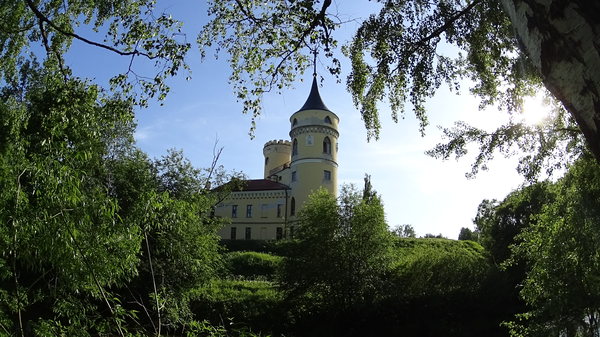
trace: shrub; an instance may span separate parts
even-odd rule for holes
[[[466,294],[473,294],[480,290],[490,271],[490,267],[485,251],[481,245],[471,241],[457,241],[445,239],[399,239],[396,241],[397,257],[393,279],[397,289],[401,289],[403,296],[438,296],[451,294],[456,292]]]
[[[234,276],[239,276],[250,279],[263,278],[267,280],[273,280],[283,258],[279,256],[255,252],[230,252],[225,255],[225,263],[230,273]]]
[[[190,296],[190,308],[196,318],[207,319],[214,324],[228,324],[228,328],[235,329],[246,327],[254,331],[270,332],[288,320],[283,318],[284,312],[280,308],[283,298],[282,294],[276,288],[272,282],[252,280],[215,280],[208,285],[193,291]]]

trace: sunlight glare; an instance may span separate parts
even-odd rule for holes
[[[548,117],[550,111],[550,107],[544,102],[543,94],[537,94],[536,96],[524,98],[523,111],[520,117],[522,122],[528,125],[532,126],[541,124],[546,117]]]

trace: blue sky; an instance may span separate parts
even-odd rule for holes
[[[460,160],[440,161],[423,154],[441,140],[437,125],[450,127],[454,121],[465,120],[478,127],[491,128],[506,120],[506,116],[493,108],[483,111],[478,110],[479,101],[468,95],[466,89],[459,97],[443,88],[426,104],[430,122],[425,138],[420,136],[417,122],[408,110],[407,117],[396,124],[391,120],[388,108],[382,106],[382,132],[378,141],[367,142],[365,128],[346,90],[344,81],[349,69],[347,62],[343,62],[342,84],[327,75],[320,90],[324,103],[340,117],[340,144],[338,182],[343,183],[356,183],[360,188],[365,173],[370,174],[374,188],[383,196],[388,225],[412,224],[418,235],[430,233],[456,238],[461,227],[473,227],[472,220],[476,214],[478,204],[485,198],[502,198],[520,185],[522,179],[515,171],[516,159],[496,159],[490,165],[490,169],[469,180],[465,176],[473,157],[469,156]],[[310,70],[292,89],[284,91],[282,95],[271,94],[264,97],[263,114],[258,120],[254,139],[249,138],[250,116],[241,114],[241,105],[237,103],[227,80],[229,73],[225,54],[216,60],[210,56],[201,64],[198,48],[194,45],[188,56],[188,61],[192,68],[192,79],[186,82],[183,76],[170,80],[171,92],[162,106],[152,101],[149,108],[137,112],[138,128],[135,135],[138,146],[152,157],[160,157],[170,148],[181,149],[197,168],[210,166],[215,139],[224,149],[220,162],[226,169],[242,171],[251,178],[262,178],[263,166],[262,148],[265,142],[275,139],[289,139],[289,116],[300,108],[306,99],[310,89]],[[126,70],[130,60],[75,42],[68,61],[78,75],[92,78],[104,85],[109,76]],[[196,35],[207,19],[203,2],[183,1],[158,1],[158,8],[185,22],[185,30],[189,42],[195,41]],[[374,9],[374,3],[365,1],[337,0],[331,8],[344,19],[361,18]],[[350,22],[338,32],[339,42],[344,42],[357,27],[357,23]],[[322,67],[318,71],[326,73]]]

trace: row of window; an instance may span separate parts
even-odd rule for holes
[[[232,205],[231,212],[231,218],[238,218],[238,205]],[[252,213],[253,205],[249,203],[246,207],[246,218],[252,218]],[[277,204],[277,218],[281,218],[284,213],[283,204]],[[290,215],[295,215],[295,199],[296,198],[292,197],[290,203]],[[266,217],[266,213],[268,210],[268,204],[261,204],[261,217]]]
[[[244,239],[247,240],[251,240],[252,238],[252,228],[250,227],[245,227]],[[281,227],[277,227],[276,230],[276,240],[280,240],[283,239],[283,228]],[[231,227],[230,234],[230,239],[232,240],[236,240],[237,238],[237,227]],[[291,226],[290,229],[289,233],[291,238],[293,238],[294,232],[294,226]]]
[[[331,141],[329,137],[325,137],[322,144],[323,154],[331,155],[332,152]],[[292,142],[292,156],[294,156],[298,155],[298,142],[296,138],[294,138]],[[310,144],[312,144],[312,140],[311,139]]]
[[[331,171],[327,170],[324,170],[323,173],[323,180],[326,181],[331,181]],[[291,180],[292,182],[296,182],[298,180],[298,176],[296,171],[292,171]]]
[[[324,119],[324,122],[327,124],[332,124],[332,121],[330,117],[328,116],[327,115]],[[292,127],[293,126],[297,125],[298,121],[295,117],[292,123]]]
[[[252,218],[253,214],[253,206],[252,204],[248,204],[247,206],[246,204],[246,218]],[[231,214],[231,218],[237,218],[238,216],[238,205],[232,205]],[[277,217],[281,219],[283,212],[283,205],[281,204],[277,204]],[[268,210],[268,205],[266,204],[262,204],[261,207],[261,217],[266,217],[266,213]]]

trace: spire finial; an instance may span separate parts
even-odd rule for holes
[[[313,59],[313,77],[316,77],[317,75],[316,65],[317,59],[318,50],[316,47],[313,51],[314,58]]]

